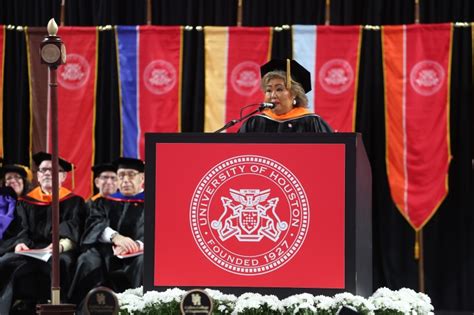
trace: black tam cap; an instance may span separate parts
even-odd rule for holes
[[[260,67],[261,77],[262,77],[267,73],[271,71],[283,71],[289,73],[293,79],[295,81],[301,84],[306,94],[311,91],[311,77],[310,72],[295,60],[283,59],[273,59],[268,62]]]
[[[121,157],[116,160],[112,163],[116,166],[117,170],[122,168],[125,169],[132,169],[136,170],[140,172],[144,172],[144,163],[142,160],[133,158],[123,157]]]
[[[52,155],[49,153],[43,152],[39,152],[33,155],[33,159],[37,167],[44,161],[47,160],[52,160]],[[71,171],[73,168],[73,164],[59,157],[58,158],[58,163],[61,168],[65,171],[67,172]]]
[[[116,172],[117,170],[117,166],[111,163],[104,163],[102,164],[97,164],[93,166],[91,168],[94,174],[94,178],[100,176],[101,173],[104,172],[108,171],[111,172]]]
[[[29,169],[25,166],[17,164],[7,164],[9,165],[4,165],[1,167],[0,168],[0,177],[3,178],[6,174],[7,173],[12,172],[16,173],[20,175],[24,178],[28,178],[30,177],[28,173]]]

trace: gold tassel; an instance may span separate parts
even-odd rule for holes
[[[27,175],[26,178],[29,182],[32,182],[33,178],[33,176],[32,172],[29,167],[23,165],[17,164],[13,164],[16,166],[20,167],[24,169]]]
[[[414,258],[417,260],[419,260],[420,256],[419,241],[419,231],[416,231],[415,237],[414,254]]]
[[[72,166],[72,179],[71,177],[72,185],[72,189],[70,190],[74,191],[75,187],[75,165],[72,163],[71,162]]]
[[[290,59],[286,59],[287,62],[286,67],[286,73],[287,85],[287,89],[290,90],[291,88],[291,63]]]

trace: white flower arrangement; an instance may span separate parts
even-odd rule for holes
[[[393,291],[384,287],[379,289],[367,300],[373,305],[377,315],[394,314],[420,314],[433,315],[434,308],[431,303],[431,299],[424,293],[418,293],[413,290],[407,288],[403,288],[397,291]]]
[[[416,292],[410,289],[405,288],[395,291],[385,288],[379,288],[369,299],[349,293],[341,293],[331,297],[320,295],[316,296],[306,293],[291,296],[281,300],[273,295],[262,295],[258,293],[245,293],[239,296],[224,294],[218,290],[206,289],[206,293],[212,298],[214,305],[212,314],[221,315],[225,314],[232,315],[271,315],[275,314],[292,315],[336,315],[342,307],[347,307],[356,311],[360,314],[369,315],[433,315],[434,308],[431,303],[431,299],[425,294]],[[119,302],[121,315],[151,315],[158,314],[171,315],[180,314],[180,302],[186,292],[177,288],[167,290],[163,292],[151,291],[144,293],[142,287],[134,289],[130,289],[117,295]]]
[[[248,315],[259,314],[281,314],[284,310],[279,299],[273,295],[266,295],[264,296],[258,293],[243,293],[236,301],[234,310],[231,315],[244,314]]]
[[[349,307],[361,314],[373,315],[375,313],[373,312],[374,308],[373,305],[367,300],[363,297],[351,294],[352,293],[342,293],[334,295],[333,305],[331,309],[333,311],[339,311],[343,306]]]
[[[214,314],[219,315],[227,314],[231,314],[233,312],[237,298],[235,295],[230,295],[224,294],[221,292],[217,290],[207,289],[205,289],[205,291],[213,301],[214,303]]]

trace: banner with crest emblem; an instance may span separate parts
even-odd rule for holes
[[[360,26],[325,26],[293,25],[293,58],[309,70],[311,74],[313,90],[308,93],[309,107],[326,120],[334,130],[341,132],[355,132],[355,121],[360,53],[362,31]]]
[[[65,45],[67,54],[66,63],[57,68],[58,118],[58,125],[59,155],[74,164],[75,170],[69,174],[64,186],[85,198],[91,197],[92,190],[91,167],[93,163],[94,141],[96,80],[97,48],[97,27],[60,27],[58,33]],[[48,67],[41,63],[38,52],[40,43],[47,34],[46,28],[33,27],[26,28],[30,93],[30,103],[32,115],[32,137],[31,144],[32,152],[45,151],[51,152],[50,130],[51,126],[49,115],[50,111],[48,93]]]
[[[144,159],[144,133],[149,132],[180,132],[180,126],[182,60],[182,34],[183,28],[179,26],[118,26],[116,30],[119,73],[122,123],[122,156]]]
[[[272,28],[268,27],[204,27],[205,45],[205,132],[211,132],[221,128],[227,121],[240,118],[240,109],[246,105],[261,103],[264,97],[260,87],[260,66],[268,61],[271,55],[272,33]],[[235,132],[239,126],[237,125],[228,129],[227,132]],[[249,110],[258,108],[254,107]]]
[[[420,230],[434,214],[448,193],[448,170],[451,157],[449,132],[450,72],[452,41],[452,24],[437,24],[435,25],[416,25],[384,26],[382,30],[383,60],[385,92],[386,154],[387,173],[392,197],[395,204],[401,213],[415,230]]]
[[[96,27],[60,27],[58,34],[62,39],[66,47],[67,55],[67,62],[58,68],[57,74],[58,88],[58,119],[59,155],[74,163],[75,171],[65,182],[66,187],[74,187],[76,193],[86,198],[90,197],[92,193],[92,186],[91,167],[93,163],[96,93],[97,61],[98,45],[98,31]]]

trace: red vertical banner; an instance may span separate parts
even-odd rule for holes
[[[336,130],[342,132],[355,132],[356,99],[357,95],[359,61],[360,55],[361,36],[362,32],[360,26],[348,26],[344,27],[322,26],[317,28],[317,39],[318,37],[316,67],[315,102],[314,106],[317,113],[326,119],[331,126]]]
[[[413,228],[417,230],[421,229],[434,214],[448,193],[448,171],[450,159],[449,116],[450,69],[452,40],[452,24],[447,24],[430,25],[386,26],[382,31],[386,108],[386,150],[387,170],[392,198],[397,207]]]
[[[140,26],[138,36],[138,67],[139,71],[138,78],[139,85],[138,94],[138,107],[139,125],[138,129],[139,143],[139,158],[144,159],[144,136],[145,132],[180,132],[181,106],[182,49],[182,34],[183,30],[181,26],[165,27],[159,26]]]
[[[299,62],[311,72],[313,91],[308,93],[309,107],[326,120],[336,132],[355,132],[355,122],[360,52],[362,32],[360,26],[325,26],[293,25],[293,58]]]
[[[95,108],[97,60],[97,27],[60,27],[58,34],[64,42],[67,53],[67,62],[58,68],[57,74],[58,88],[58,109],[59,155],[73,163],[75,168],[74,172],[69,174],[64,186],[75,191],[75,193],[87,198],[92,194],[91,166],[93,162],[94,142]]]
[[[205,27],[205,131],[211,132],[217,130],[230,120],[239,118],[241,108],[249,104],[258,103],[263,101],[264,96],[260,88],[260,66],[270,60],[272,39],[272,29],[268,27]],[[228,132],[236,132],[238,125],[228,129]]]
[[[1,71],[0,76],[0,156],[3,156],[3,90],[4,70],[4,58],[5,54],[4,51],[5,43],[5,26],[1,24],[0,29],[0,67]]]

